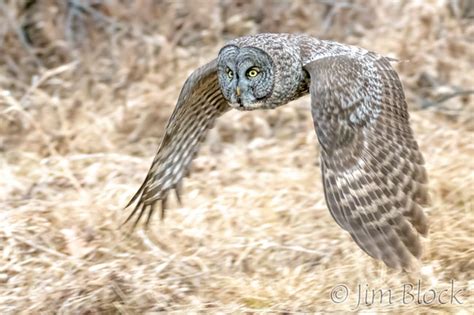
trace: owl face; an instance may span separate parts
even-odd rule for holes
[[[221,90],[225,98],[229,103],[231,107],[241,110],[251,110],[266,107],[266,101],[272,94],[274,82],[274,65],[270,56],[261,49],[254,47],[239,47],[232,45],[227,45],[219,51],[217,72]]]

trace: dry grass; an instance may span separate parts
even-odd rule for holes
[[[14,0],[0,3],[0,313],[143,313],[156,311],[195,312],[291,312],[340,311],[430,313],[471,313],[473,305],[474,265],[473,216],[474,97],[467,92],[474,87],[473,8],[470,1],[338,1],[332,6],[328,1],[262,1],[253,3],[226,1],[197,1],[194,5],[162,1],[158,7],[151,1],[70,1],[77,5],[68,7],[61,1],[29,1],[29,8]],[[218,122],[193,165],[192,176],[185,180],[184,207],[173,205],[163,223],[156,218],[149,230],[130,233],[120,224],[126,215],[122,208],[144,178],[182,83],[193,69],[214,57],[225,39],[261,31],[297,31],[360,45],[403,60],[398,66],[411,108],[412,124],[427,162],[433,206],[425,209],[432,224],[420,273],[406,274],[392,271],[365,255],[332,219],[325,205],[320,177],[317,147],[306,97],[273,112],[228,113]],[[420,281],[423,291],[433,288],[440,292],[454,281],[455,289],[465,289],[459,297],[463,303],[420,305],[400,301],[403,285]],[[394,300],[356,308],[358,285],[372,289],[393,289]],[[334,304],[330,298],[331,289],[342,282],[352,290],[346,303]]]

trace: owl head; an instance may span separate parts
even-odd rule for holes
[[[218,68],[217,66],[219,84],[224,97],[232,107],[241,110],[252,110],[266,107],[266,102],[272,94],[274,86],[274,64],[272,59],[266,52],[259,48],[255,47],[240,47],[233,45],[227,45],[220,50],[218,58]]]

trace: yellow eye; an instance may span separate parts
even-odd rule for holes
[[[258,68],[254,67],[255,68],[251,68],[247,73],[247,76],[251,78],[254,77],[255,77],[259,74],[260,70]]]
[[[231,69],[229,68],[226,69],[227,75],[229,78],[233,78],[233,73]]]

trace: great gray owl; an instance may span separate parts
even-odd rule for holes
[[[136,215],[135,226],[146,212],[148,225],[157,201],[161,200],[163,213],[169,192],[174,189],[179,201],[181,182],[200,144],[217,118],[232,108],[240,110],[273,109],[309,93],[311,94],[311,111],[318,140],[321,146],[321,165],[326,203],[334,219],[368,255],[382,260],[391,268],[410,269],[421,255],[420,234],[426,235],[428,230],[427,220],[421,207],[428,202],[426,183],[427,179],[423,159],[410,127],[406,101],[400,80],[387,58],[361,48],[323,40],[300,34],[259,34],[230,40],[220,51],[217,58],[194,71],[185,82],[174,110],[167,124],[163,139],[144,182],[127,206],[138,201],[126,222]]]

